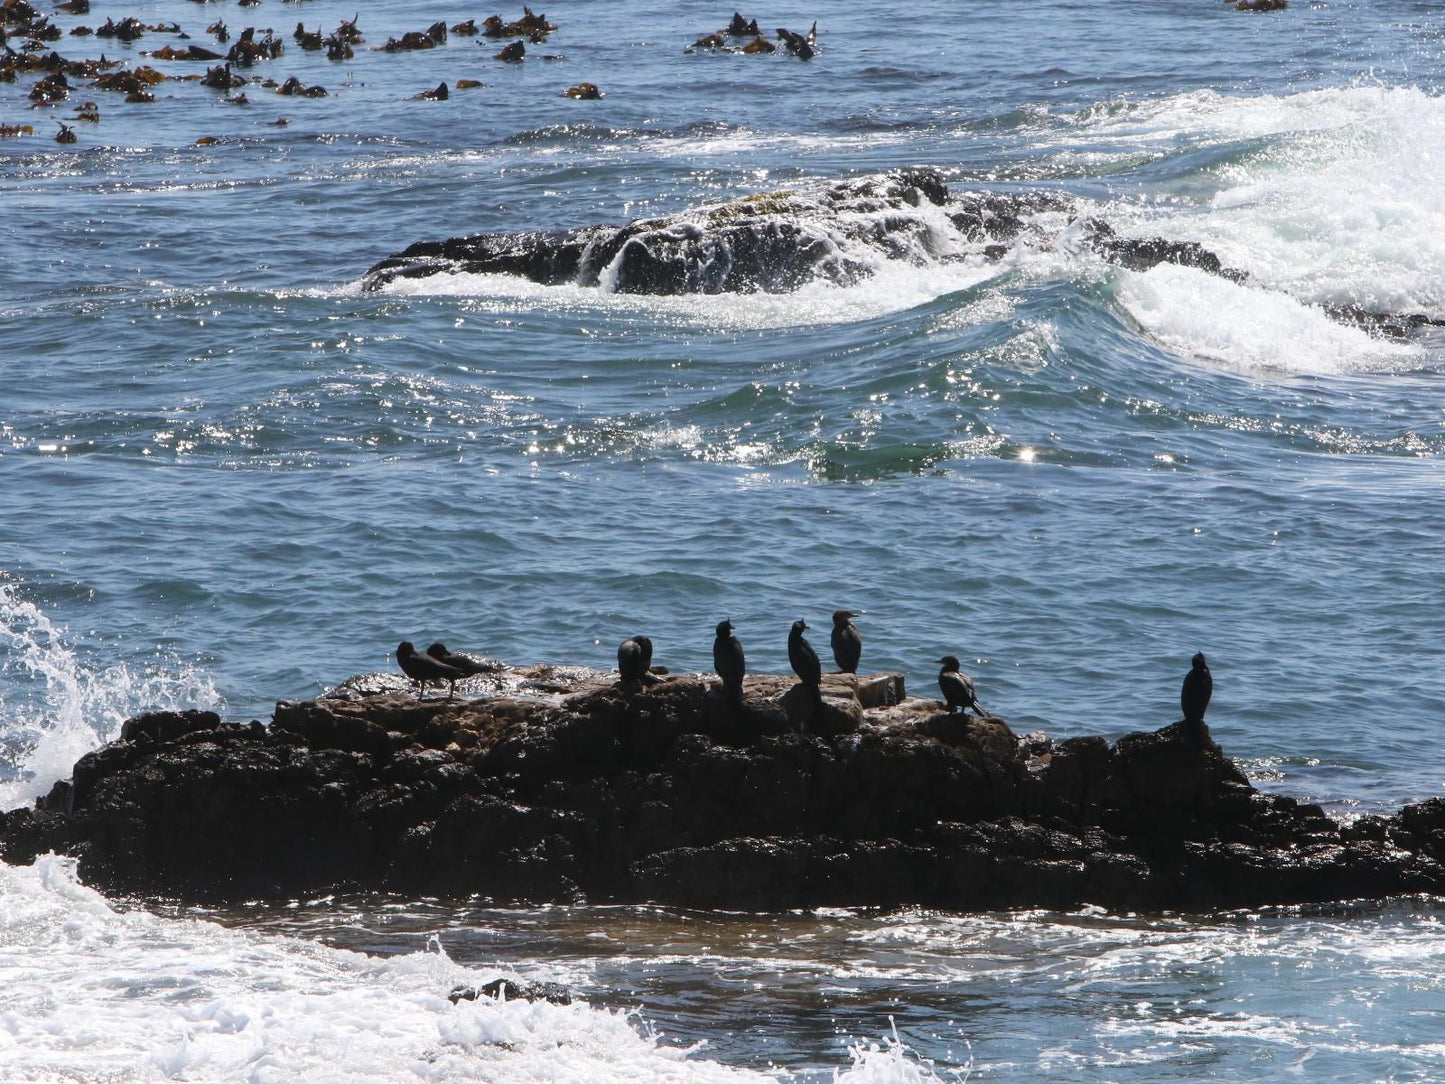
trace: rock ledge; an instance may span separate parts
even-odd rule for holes
[[[202,900],[271,897],[354,889],[530,901],[649,901],[688,906],[763,910],[831,905],[920,906],[962,910],[1099,905],[1116,911],[1212,910],[1445,892],[1445,801],[1434,800],[1342,828],[1315,806],[1257,792],[1202,728],[1179,723],[1120,739],[1017,737],[1003,720],[947,715],[937,701],[905,699],[901,676],[827,675],[821,713],[788,677],[750,677],[744,706],[729,703],[708,676],[686,675],[627,689],[591,671],[531,669],[522,683],[496,678],[484,699],[418,699],[381,679],[353,679],[322,700],[278,703],[271,725],[225,722],[209,712],[153,714],[127,721],[118,740],[86,755],[35,807],[0,814],[0,857],[17,864],[50,850],[78,856],[85,881],[107,891]]]

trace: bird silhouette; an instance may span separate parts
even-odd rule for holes
[[[399,644],[396,653],[397,661],[404,674],[418,685],[418,699],[424,699],[427,684],[434,681],[449,681],[454,696],[455,682],[466,676],[463,671],[428,654],[418,653],[411,642],[404,641]]]
[[[460,671],[465,676],[496,672],[501,668],[497,663],[481,661],[465,654],[451,652],[444,643],[438,641],[432,643],[427,649],[426,655]],[[455,681],[452,681],[452,691],[454,695]]]
[[[1184,678],[1180,698],[1181,707],[1185,721],[1198,725],[1203,723],[1205,713],[1212,694],[1212,677],[1204,653],[1198,652],[1191,659],[1191,669]]]
[[[617,648],[618,669],[621,682],[640,684],[646,671],[645,661],[647,653],[635,637],[623,641]]]
[[[716,636],[713,648],[714,666],[724,686],[737,702],[742,703],[743,680],[746,672],[744,651],[742,645],[733,634],[733,627],[728,619],[716,625]]]
[[[638,634],[630,638],[638,644],[642,651],[641,670],[641,679],[645,684],[656,680],[650,672],[652,663],[653,651],[653,645],[651,639],[647,636]]]
[[[791,625],[788,641],[788,653],[790,663],[801,683],[809,687],[815,700],[821,703],[821,663],[815,651],[802,634],[809,628],[801,618]]]
[[[986,713],[979,704],[976,698],[973,683],[969,676],[961,672],[959,660],[951,655],[936,660],[942,667],[939,677],[939,685],[951,714],[958,710],[966,714],[970,707],[981,717],[986,717]]]
[[[842,673],[856,674],[861,656],[862,644],[861,635],[850,619],[857,615],[847,610],[840,610],[833,613],[833,627],[831,637],[831,645],[836,664]]]

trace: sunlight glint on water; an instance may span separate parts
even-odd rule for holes
[[[932,691],[934,657],[956,652],[1015,730],[1114,737],[1172,721],[1188,655],[1207,650],[1216,678],[1212,733],[1260,782],[1347,819],[1445,793],[1435,749],[1445,692],[1436,646],[1445,597],[1441,332],[1377,336],[1329,317],[1332,304],[1445,318],[1445,106],[1438,13],[1374,0],[1332,0],[1254,16],[1227,5],[914,4],[903,36],[865,5],[744,11],[767,27],[820,25],[814,60],[683,52],[731,14],[684,5],[548,5],[560,31],[519,65],[492,60],[498,42],[461,36],[419,54],[372,51],[422,22],[491,13],[378,0],[359,14],[367,43],[344,65],[291,46],[290,23],[328,30],[359,13],[335,0],[252,8],[143,0],[125,12],[214,46],[206,22],[275,27],[287,51],[250,74],[327,86],[326,99],[287,98],[253,82],[244,107],[176,78],[142,106],[78,80],[66,103],[31,108],[32,75],[0,85],[0,123],[34,123],[36,136],[0,141],[0,806],[26,805],[138,711],[213,707],[240,721],[390,662],[392,644],[433,639],[510,660],[612,665],[617,641],[645,629],[672,670],[708,669],[711,626],[730,614],[756,668],[784,670],[787,622],[857,610],[868,666],[903,671],[913,693]],[[1438,901],[1240,916],[818,914],[745,917],[603,906],[489,911],[482,902],[343,898],[199,909],[109,901],[77,882],[69,859],[0,871],[0,1077],[25,1081],[610,1080],[953,1081],[1437,1080],[1445,1076]],[[810,283],[796,293],[650,297],[461,274],[360,291],[367,267],[413,242],[486,231],[560,230],[699,211],[760,192],[804,191],[919,165],[939,167],[951,189],[1039,198],[1002,254],[952,236],[946,215],[894,260],[848,242],[873,274],[851,287]],[[1088,241],[1091,219],[1126,237],[1196,242],[1248,276],[1243,284],[1173,264],[1135,271],[1106,262]],[[566,983],[586,1005],[450,1003],[449,989],[505,973]],[[65,35],[52,46],[66,56],[113,54],[181,77],[205,67],[146,56],[175,37],[151,30],[134,44]],[[52,125],[95,97],[103,118],[60,146]],[[432,103],[415,94],[462,77],[487,84]],[[596,80],[607,97],[574,103],[558,91]],[[108,17],[54,14],[62,29]]]

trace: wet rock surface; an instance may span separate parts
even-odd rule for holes
[[[773,909],[829,905],[918,905],[961,910],[1098,905],[1117,910],[1204,910],[1381,897],[1445,890],[1445,801],[1435,800],[1342,828],[1315,806],[1257,792],[1201,727],[1180,723],[1119,739],[1016,736],[1003,719],[946,714],[938,701],[907,699],[899,675],[824,675],[822,708],[788,676],[750,676],[741,707],[725,696],[712,675],[684,675],[624,688],[612,675],[567,667],[500,668],[460,686],[478,697],[417,699],[388,674],[353,679],[318,701],[278,703],[271,724],[226,722],[206,712],[157,713],[127,721],[121,739],[88,754],[36,806],[0,815],[0,857],[17,864],[50,850],[79,856],[82,877],[102,890],[202,900],[274,897],[348,888],[531,901],[652,901],[698,907]]]
[[[847,287],[867,280],[884,261],[898,260],[919,265],[972,260],[1000,261],[1017,247],[1085,246],[1112,265],[1143,272],[1165,263],[1188,267],[1244,285],[1249,276],[1197,241],[1151,236],[1123,236],[1101,218],[1083,216],[1074,198],[1056,191],[951,191],[940,171],[925,166],[847,181],[814,191],[788,190],[765,192],[671,216],[562,230],[479,234],[417,243],[374,264],[362,278],[362,289],[376,291],[396,281],[455,273],[509,275],[545,285],[574,285],[630,294],[788,293],[817,281]],[[1328,317],[1379,336],[1407,337],[1445,324],[1429,314],[1378,311],[1356,306],[1322,306]]]
[[[637,294],[790,292],[816,280],[846,286],[868,279],[880,260],[898,259],[916,263],[962,259],[985,253],[993,244],[1017,241],[1027,230],[1030,217],[1044,211],[1071,212],[1072,200],[1048,193],[951,193],[940,171],[930,168],[914,168],[837,183],[823,189],[764,192],[688,212],[616,226],[599,225],[567,230],[483,234],[417,243],[371,267],[362,280],[363,288],[376,291],[399,278],[420,278],[443,273],[508,274],[546,285],[571,284]],[[1130,252],[1131,266],[1188,253],[1194,267],[1202,257],[1184,247],[1157,242],[1147,251],[1133,252],[1128,241],[1113,239],[1098,250],[1110,258]]]

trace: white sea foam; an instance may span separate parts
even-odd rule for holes
[[[1250,277],[1245,285],[1167,264],[1121,277],[1119,300],[1144,331],[1174,352],[1242,371],[1309,374],[1398,370],[1432,362],[1426,350],[1414,344],[1384,340],[1329,319],[1322,305],[1353,305],[1383,313],[1445,315],[1445,175],[1437,166],[1445,157],[1445,98],[1416,89],[1360,85],[1284,95],[1233,96],[1207,90],[1088,111],[1078,119],[1089,141],[1108,141],[1123,156],[1217,147],[1222,161],[1178,188],[1182,195],[1156,204],[1118,203],[1097,210],[1123,235],[1196,240]],[[1078,130],[1055,137],[1079,139]]]
[[[50,855],[27,867],[0,866],[0,1077],[8,1082],[67,1080],[89,1081],[344,1082],[462,1081],[693,1082],[771,1080],[776,1078],[709,1062],[698,1049],[670,1045],[634,1013],[588,1005],[480,999],[452,1004],[446,995],[455,985],[487,982],[502,972],[457,965],[434,936],[400,957],[378,958],[287,937],[227,928],[204,920],[163,918],[140,910],[120,911],[76,879],[73,861]],[[926,1062],[918,1061],[897,1038],[854,1046],[851,1066],[834,1076],[851,1084],[903,1084],[938,1079]],[[555,978],[539,970],[527,979]]]
[[[1380,339],[1331,319],[1321,309],[1303,304],[1286,293],[1237,285],[1216,275],[1163,263],[1145,273],[1123,272],[1119,294],[1120,303],[1152,338],[1179,355],[1209,360],[1240,371],[1258,370],[1291,373],[1330,373],[1397,369],[1411,365],[1423,355],[1418,346]]]
[[[440,274],[421,279],[399,279],[387,287],[387,293],[406,296],[469,298],[468,311],[499,314],[568,312],[601,320],[642,320],[652,327],[741,331],[851,323],[908,310],[949,293],[965,290],[999,274],[999,266],[975,261],[918,266],[897,261],[881,261],[871,277],[855,286],[839,286],[818,280],[792,293],[698,294],[671,296],[619,294],[573,285],[544,286],[517,277],[501,275]]]
[[[1182,131],[1189,139],[1234,142],[1264,137],[1258,148],[1217,170],[1217,188],[1209,201],[1207,223],[1218,236],[1218,245],[1265,282],[1286,286],[1303,299],[1445,313],[1445,174],[1438,166],[1445,157],[1445,97],[1416,88],[1364,84],[1281,96],[1228,97],[1209,93],[1181,96],[1172,102]]]
[[[22,805],[47,792],[57,780],[68,777],[77,758],[116,736],[123,719],[146,711],[220,707],[221,697],[206,674],[170,661],[138,674],[122,663],[101,667],[87,666],[65,642],[63,633],[37,605],[18,596],[13,584],[0,583],[0,723],[13,778],[0,783],[0,810]]]
[[[1124,236],[1157,236],[1198,241],[1251,276],[1244,286],[1170,265],[1123,277],[1121,302],[1143,329],[1174,351],[1243,370],[1307,373],[1383,370],[1419,365],[1423,353],[1412,345],[1380,340],[1330,319],[1320,306],[1345,303],[1384,312],[1445,314],[1445,170],[1445,99],[1416,89],[1365,85],[1282,95],[1231,96],[1208,90],[1089,111],[1053,138],[1108,143],[1127,155],[1166,155],[1204,147],[1221,147],[1222,161],[1181,187],[1182,197],[1145,205],[1133,200],[1080,207],[1080,214],[1100,214]],[[1003,266],[976,257],[954,262],[962,247],[941,210],[925,207],[915,213],[938,218],[918,234],[921,243],[893,258],[840,236],[833,239],[839,253],[868,263],[874,274],[858,286],[842,288],[819,282],[791,294],[629,296],[570,286],[543,287],[506,276],[445,275],[392,283],[392,294],[473,296],[491,310],[563,309],[718,328],[756,329],[856,321],[907,309],[1010,271],[1034,280],[1095,275],[1098,259],[1054,211],[1037,215],[1038,239],[1061,228],[1055,244],[1018,246]]]
[[[896,1029],[880,1043],[874,1042],[855,1043],[848,1048],[852,1063],[849,1069],[834,1074],[835,1084],[929,1084],[942,1080],[931,1064],[913,1057],[907,1046],[899,1038]],[[971,1074],[971,1061],[965,1069],[947,1071],[948,1080],[966,1081]]]
[[[956,231],[945,210],[928,203],[900,212],[896,208],[878,209],[865,199],[859,206],[809,215],[810,196],[797,196],[802,212],[797,221],[817,248],[828,253],[818,267],[863,266],[869,274],[855,285],[838,285],[821,276],[788,293],[763,292],[664,296],[623,294],[615,290],[622,254],[599,272],[599,287],[543,286],[508,275],[439,274],[417,279],[399,278],[385,286],[386,293],[402,296],[453,296],[486,299],[486,311],[507,312],[535,310],[596,313],[603,317],[639,318],[676,326],[744,330],[854,322],[912,308],[943,295],[968,288],[999,275],[1000,266],[987,261]],[[688,232],[684,215],[676,228],[658,229],[648,243],[666,251]],[[714,258],[725,264],[729,259],[725,239],[720,237]],[[700,281],[706,278],[706,267],[692,269]]]

